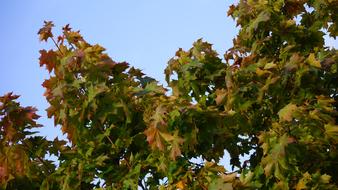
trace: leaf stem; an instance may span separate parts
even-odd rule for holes
[[[54,44],[58,49],[61,54],[64,55],[59,46],[56,42],[52,36],[51,38]]]

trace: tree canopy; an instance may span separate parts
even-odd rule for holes
[[[169,62],[164,72],[169,88],[165,88],[154,79],[147,76],[140,70],[124,62],[116,62],[107,55],[103,47],[87,43],[79,32],[71,29],[69,24],[62,28],[62,33],[54,36],[52,22],[46,21],[38,33],[41,41],[50,41],[56,46],[52,49],[40,51],[40,66],[45,66],[51,76],[41,84],[46,90],[44,95],[49,103],[48,117],[54,119],[55,125],[60,125],[63,133],[67,134],[68,141],[56,139],[52,142],[30,130],[41,126],[35,121],[39,118],[34,107],[23,107],[15,100],[19,97],[10,93],[0,97],[0,189],[39,189],[43,190],[94,189],[200,189],[221,190],[244,189],[338,189],[337,145],[338,141],[338,50],[324,46],[324,35],[328,34],[335,39],[338,33],[338,0],[243,0],[229,8],[228,15],[235,19],[240,30],[233,42],[233,47],[226,52],[223,60],[211,45],[199,38],[189,50],[179,49]],[[234,171],[227,171],[219,162],[225,151],[229,152]],[[204,163],[191,162],[196,157],[203,157]],[[241,163],[239,158],[246,154],[247,160]],[[50,155],[55,155],[56,161],[52,160]]]

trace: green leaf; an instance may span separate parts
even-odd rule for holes
[[[214,179],[213,179],[211,183],[209,185],[208,189],[211,190],[233,190],[232,183],[228,183],[224,182],[222,178],[216,178]]]
[[[267,63],[264,67],[264,69],[268,69],[266,70],[272,69],[277,67],[277,65],[275,63],[271,62],[269,63]]]
[[[261,22],[265,22],[269,20],[270,20],[270,15],[271,15],[270,13],[266,11],[262,11],[257,17],[256,19],[255,17],[255,21],[254,19],[251,24],[248,28],[250,31],[255,30],[259,27],[258,26]]]

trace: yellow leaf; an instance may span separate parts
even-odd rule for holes
[[[303,173],[303,178],[299,180],[299,181],[296,186],[296,190],[300,190],[307,189],[306,184],[311,180],[311,176],[307,171],[304,175]]]
[[[264,69],[268,70],[269,69],[275,68],[278,66],[272,62],[268,63],[264,66]]]
[[[293,117],[293,113],[297,110],[297,106],[291,103],[287,105],[278,112],[279,118],[282,121],[290,121],[288,122],[292,121]]]
[[[176,184],[176,188],[182,190],[185,188],[185,182],[182,180],[181,180],[177,183]]]
[[[314,53],[311,53],[307,59],[306,61],[309,65],[319,68],[321,68],[321,64],[320,63],[315,57]]]
[[[237,173],[233,173],[228,175],[223,174],[222,177],[222,178],[224,182],[231,182],[237,177]]]
[[[166,141],[171,141],[175,138],[170,134],[168,133],[160,132],[161,137]]]
[[[270,71],[259,69],[261,68],[257,68],[256,70],[256,74],[259,76],[266,75],[264,74],[272,73]]]
[[[329,175],[325,174],[321,176],[320,179],[323,183],[329,183],[330,182],[331,176]]]
[[[338,125],[327,124],[323,127],[325,128],[325,133],[327,136],[335,141],[338,141]]]
[[[271,175],[271,170],[273,169],[274,163],[268,163],[264,168],[264,172],[267,177]]]

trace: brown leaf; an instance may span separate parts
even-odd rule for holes
[[[10,92],[6,94],[5,95],[0,97],[0,102],[2,102],[4,104],[8,103],[9,101],[14,100],[20,97],[21,96],[15,95],[13,95],[13,92]]]
[[[178,136],[178,131],[175,131],[175,134],[173,136],[172,144],[170,155],[171,159],[176,160],[176,157],[181,155],[180,145],[183,144],[184,140],[184,139]]]
[[[69,24],[66,25],[61,29],[66,32],[70,32],[72,28],[71,28]]]
[[[156,147],[161,150],[164,150],[164,145],[160,136],[160,132],[158,128],[156,126],[152,126],[150,127],[144,131],[145,136],[146,134],[147,140],[152,149],[155,149]]]
[[[63,134],[65,134],[66,132],[67,136],[68,140],[69,140],[74,143],[76,142],[76,128],[72,126],[71,126],[66,122],[68,121],[64,121],[62,124],[61,131],[62,129]]]
[[[57,59],[57,55],[53,50],[49,50],[48,52],[45,50],[41,50],[39,51],[41,55],[39,59],[40,61],[40,67],[44,65],[46,65],[47,70],[50,72],[54,69],[55,69]]]
[[[223,174],[221,175],[223,180],[225,181],[223,182],[231,182],[236,179],[237,173],[231,173],[233,174],[229,174],[227,175]]]
[[[17,130],[15,130],[15,128],[13,126],[12,121],[8,121],[8,119],[6,123],[6,121],[3,123],[5,136],[5,139],[9,140],[7,141],[12,141],[15,135],[17,134]]]
[[[220,105],[220,104],[224,103],[225,99],[227,95],[226,90],[222,89],[216,89],[216,93],[215,91],[216,96],[215,101],[216,101],[216,105]]]
[[[38,32],[40,40],[41,41],[47,41],[48,38],[53,37],[53,35],[51,31],[52,29],[53,26],[54,28],[54,23],[53,25],[52,21],[44,21],[44,25]]]
[[[27,110],[26,116],[28,120],[34,120],[40,118],[40,116],[36,114],[37,109],[33,107],[26,107],[26,112]]]
[[[235,10],[235,5],[231,5],[229,8],[229,10],[227,12],[227,16],[231,16]]]

